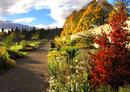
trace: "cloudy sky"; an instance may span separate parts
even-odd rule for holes
[[[51,26],[52,27],[59,27],[63,26],[65,19],[72,11],[80,9],[92,0],[0,0],[0,20],[9,20],[16,23],[20,23],[34,26],[41,27]],[[107,1],[111,2],[114,0],[109,0]]]

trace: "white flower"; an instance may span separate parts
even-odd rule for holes
[[[74,67],[77,68],[79,68],[79,66]]]

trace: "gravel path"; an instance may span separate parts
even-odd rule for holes
[[[49,82],[48,84],[49,75],[47,65],[47,57],[48,49],[48,45],[45,45],[29,53],[29,55],[27,57],[20,59],[17,60],[17,67],[11,69],[6,72],[2,75],[0,77],[0,92],[48,92]]]

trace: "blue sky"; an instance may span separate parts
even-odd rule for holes
[[[23,17],[26,18],[35,18],[34,21],[33,21],[30,23],[31,25],[42,24],[48,25],[56,21],[54,20],[49,16],[50,11],[51,10],[47,9],[38,10],[33,9],[27,13],[23,14],[17,14],[13,15],[9,16],[11,15],[6,15],[6,18],[12,21],[16,19],[23,18]]]
[[[62,27],[64,23],[65,19],[72,11],[81,9],[82,7],[91,1],[92,0],[10,0],[10,2],[7,0],[0,0],[1,4],[0,2],[0,20],[9,20],[16,23],[20,23],[34,26],[41,27],[51,26],[54,27],[59,26],[57,27]],[[113,0],[108,0],[108,2],[113,3]]]

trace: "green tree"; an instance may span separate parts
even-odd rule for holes
[[[37,33],[36,33],[32,35],[31,39],[34,40],[38,40],[40,35]]]
[[[10,36],[5,37],[5,39],[3,41],[3,46],[9,49],[13,44],[13,42],[14,38],[9,35]]]

